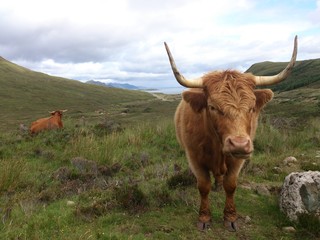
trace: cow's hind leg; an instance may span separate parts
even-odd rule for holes
[[[201,199],[199,213],[198,229],[202,231],[207,229],[210,225],[211,221],[211,214],[209,204],[209,195],[211,188],[211,183],[209,171],[203,170],[199,170],[199,168],[196,172],[195,170],[194,173],[197,179],[197,184]]]

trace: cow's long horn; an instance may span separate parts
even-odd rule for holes
[[[203,87],[203,82],[202,78],[190,79],[191,80],[186,79],[182,74],[181,75],[177,68],[174,60],[167,44],[164,42],[165,47],[167,52],[172,70],[177,81],[183,86],[190,88],[199,88]]]
[[[297,36],[295,36],[294,43],[294,47],[292,57],[289,63],[283,71],[276,75],[272,76],[255,76],[255,81],[257,86],[263,86],[275,84],[283,80],[289,76],[294,66],[296,61],[297,51]]]
[[[69,110],[66,109],[64,110],[60,110],[61,112],[65,112]]]

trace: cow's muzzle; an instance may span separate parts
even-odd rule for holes
[[[231,155],[236,158],[240,158],[245,159],[250,158],[251,154],[253,151],[253,147],[251,139],[249,137],[239,136],[228,136],[225,140],[223,150],[225,154],[230,155]]]

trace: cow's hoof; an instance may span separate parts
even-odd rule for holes
[[[197,224],[197,226],[198,230],[203,231],[205,231],[209,229],[211,224],[211,222],[200,222],[200,220]]]
[[[228,231],[233,232],[237,231],[238,230],[237,221],[232,222],[227,220],[224,220],[224,225],[227,229]]]

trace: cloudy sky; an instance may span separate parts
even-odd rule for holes
[[[224,69],[236,69],[244,71],[254,63],[264,61],[289,61],[292,52],[294,35],[298,35],[298,60],[320,58],[320,0],[222,0],[53,0],[11,0],[2,2],[0,6],[0,55],[6,59],[33,70],[81,81],[93,80],[106,81],[114,81],[155,88],[177,86],[171,71],[163,43],[167,42],[181,72],[187,77],[196,77],[211,70]]]

